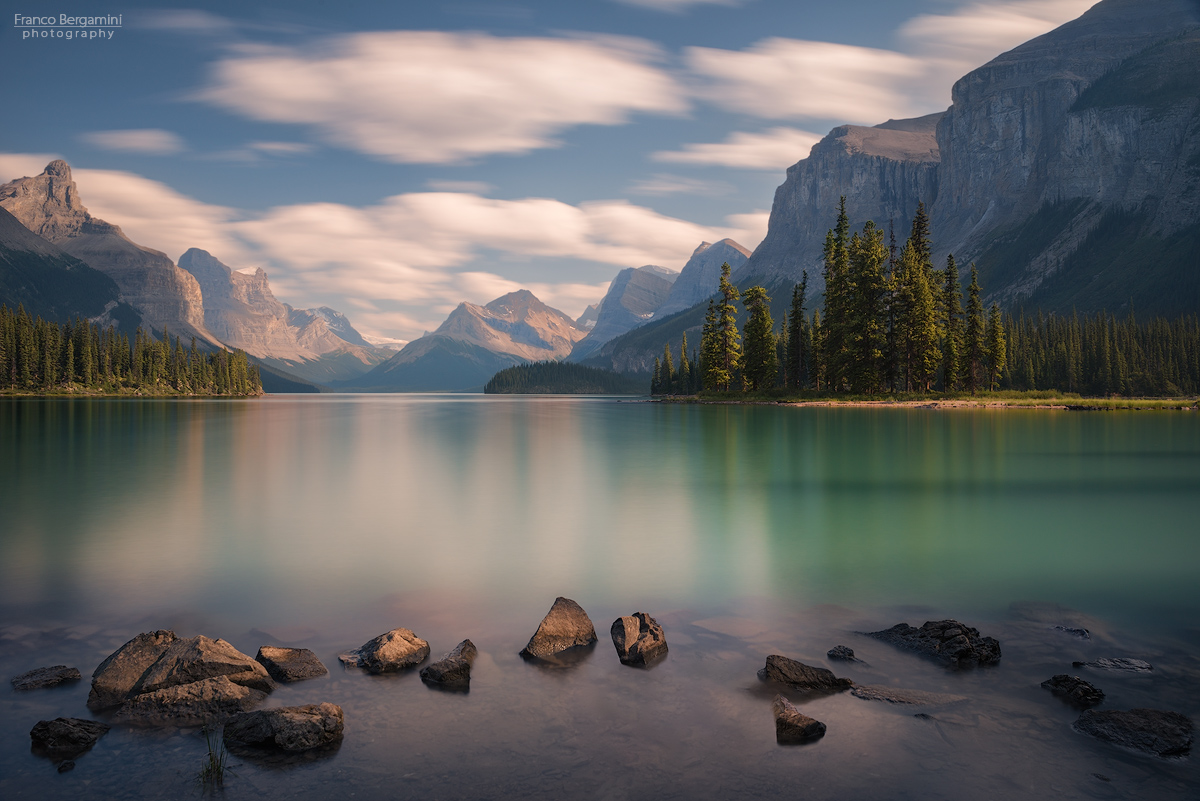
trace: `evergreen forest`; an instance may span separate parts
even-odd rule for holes
[[[822,307],[806,313],[808,273],[793,287],[790,307],[777,327],[770,314],[770,297],[761,285],[741,291],[731,283],[729,264],[724,265],[717,292],[710,300],[698,349],[689,351],[685,332],[677,356],[669,345],[655,362],[651,394],[693,395],[701,392],[878,395],[1052,390],[1095,396],[1179,396],[1200,393],[1200,320],[1194,315],[1173,320],[1122,318],[1103,312],[1090,316],[1005,315],[996,304],[985,310],[976,270],[972,264],[965,298],[957,262],[951,254],[944,265],[933,265],[929,220],[921,203],[906,241],[898,248],[895,236],[867,222],[860,233],[850,231],[843,197],[835,227],[827,233],[823,259],[824,297]],[[738,301],[747,314],[743,330],[737,329]]]
[[[133,341],[110,326],[106,329],[82,319],[62,324],[31,318],[21,306],[15,313],[0,304],[0,391],[39,393],[74,392],[90,394],[219,395],[247,396],[262,394],[261,377],[244,352],[219,350],[208,352],[198,349],[194,338],[186,350],[178,337],[173,340],[166,331],[158,341],[138,328]]]
[[[646,386],[644,377],[632,377],[606,370],[573,363],[552,361],[539,361],[505,368],[494,375],[485,386],[484,394],[645,394]]]

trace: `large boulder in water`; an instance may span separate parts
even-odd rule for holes
[[[1058,674],[1041,683],[1041,687],[1048,689],[1056,695],[1066,700],[1077,707],[1085,708],[1095,706],[1101,703],[1105,697],[1105,693],[1088,682],[1078,677],[1074,677],[1067,674]]]
[[[276,748],[291,752],[299,752],[330,745],[340,740],[343,736],[344,720],[342,708],[329,702],[293,707],[274,708],[233,715],[224,725],[223,740],[230,747],[243,746]]]
[[[561,652],[572,648],[594,644],[598,639],[592,622],[586,613],[575,601],[562,597],[558,597],[525,647],[520,652],[520,656],[544,659],[550,658]]]
[[[327,669],[313,651],[307,649],[261,646],[254,659],[264,666],[271,677],[279,682],[293,682],[328,675]]]
[[[448,689],[465,690],[469,688],[471,670],[478,653],[476,646],[468,639],[460,643],[442,659],[422,669],[420,673],[421,679],[432,686]]]
[[[60,717],[54,720],[43,720],[38,722],[30,732],[33,747],[36,752],[55,759],[73,759],[90,749],[111,727],[98,721]]]
[[[853,686],[854,682],[849,679],[836,677],[834,673],[828,669],[810,666],[780,655],[769,655],[766,659],[765,667],[758,671],[759,678],[765,681],[773,681],[790,685],[800,689],[826,691],[842,691]]]
[[[826,725],[801,713],[789,700],[781,695],[776,695],[772,706],[775,719],[777,742],[781,744],[798,744],[812,741],[821,737],[826,733]]]
[[[173,641],[156,662],[144,673],[137,689],[137,693],[147,693],[222,676],[237,684],[270,693],[276,686],[264,666],[222,639],[214,640],[203,636]]]
[[[1127,711],[1115,710],[1086,710],[1073,725],[1077,731],[1117,745],[1160,757],[1175,757],[1187,755],[1193,742],[1193,723],[1188,717],[1174,712],[1149,709],[1132,709]]]
[[[952,619],[938,621],[928,621],[918,628],[902,623],[885,630],[865,633],[871,637],[936,660],[950,667],[961,668],[997,664],[1001,657],[1000,643],[992,637],[981,637],[978,630]]]
[[[79,681],[82,677],[78,669],[62,665],[38,668],[12,678],[11,683],[14,689],[20,691],[48,688],[58,686],[67,682]]]
[[[102,710],[118,706],[129,696],[144,674],[177,638],[173,631],[159,630],[140,634],[128,642],[103,661],[92,674],[92,683],[87,702],[89,709]]]
[[[610,633],[620,661],[625,665],[643,667],[653,666],[666,657],[668,649],[663,628],[645,612],[636,612],[632,615],[620,617],[611,626]]]
[[[372,639],[356,650],[338,656],[341,661],[350,666],[356,666],[374,674],[396,672],[417,666],[429,656],[430,650],[429,644],[407,628],[397,628]]]
[[[237,713],[249,711],[262,703],[267,697],[267,692],[234,683],[224,675],[135,695],[123,703],[114,714],[114,721],[142,726],[197,726],[220,720]]]

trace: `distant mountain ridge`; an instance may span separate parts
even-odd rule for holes
[[[655,265],[648,265],[636,268],[627,268],[620,271],[610,284],[605,296],[597,307],[595,323],[584,338],[575,345],[570,354],[571,361],[580,361],[613,338],[644,324],[655,316],[658,310],[668,297],[671,289],[679,274]]]

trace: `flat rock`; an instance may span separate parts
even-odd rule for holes
[[[276,686],[264,666],[222,639],[214,640],[203,636],[172,641],[157,661],[147,669],[134,692],[140,695],[222,676],[235,683],[266,692],[273,690]]]
[[[167,629],[140,634],[128,642],[103,661],[92,674],[92,684],[87,703],[88,709],[99,710],[119,706],[129,695],[145,673],[162,655],[171,643],[177,639],[175,634]]]
[[[1073,667],[1084,667],[1093,669],[1133,673],[1147,673],[1152,672],[1153,668],[1151,664],[1143,660],[1127,658],[1102,658],[1097,660],[1087,661],[1076,661],[1072,663]]]
[[[282,682],[293,682],[328,675],[327,669],[313,651],[307,649],[278,647],[263,645],[258,651],[254,659],[262,665],[274,680]]]
[[[861,661],[855,655],[854,651],[849,647],[842,645],[838,645],[827,652],[827,658],[836,660],[856,662]]]
[[[852,695],[863,700],[874,701],[880,701],[900,705],[928,706],[943,705],[963,702],[969,700],[964,696],[915,690],[893,688],[880,685],[856,685],[850,691]]]
[[[356,666],[374,674],[396,672],[417,666],[429,656],[430,650],[428,643],[407,628],[397,628],[376,637],[354,651],[338,656],[341,661],[350,666]]]
[[[823,737],[826,732],[826,725],[801,713],[789,700],[781,695],[776,695],[773,701],[772,707],[775,719],[777,742],[781,744],[796,744],[808,742]]]
[[[519,652],[522,657],[547,658],[571,648],[594,644],[598,639],[592,622],[586,613],[575,601],[562,597],[558,597],[525,647]]]
[[[1160,757],[1176,757],[1186,755],[1190,750],[1193,740],[1193,723],[1188,717],[1174,712],[1149,709],[1132,709],[1127,711],[1115,710],[1085,710],[1074,724],[1075,730],[1113,744]]]
[[[166,725],[195,726],[223,719],[237,713],[250,711],[266,699],[267,693],[261,690],[235,683],[224,675],[135,695],[123,703],[114,714],[114,721],[144,726],[162,726]]]
[[[1058,674],[1041,683],[1042,687],[1050,690],[1057,696],[1061,697],[1079,707],[1091,707],[1100,704],[1105,698],[1104,692],[1083,679],[1065,674]]]
[[[47,688],[58,686],[67,682],[81,680],[82,676],[78,669],[61,665],[38,668],[12,678],[11,683],[15,690],[22,691]]]
[[[758,671],[759,678],[765,681],[773,681],[787,684],[800,689],[841,691],[853,686],[854,682],[849,679],[836,677],[829,669],[810,666],[780,655],[768,655],[764,668]]]
[[[641,667],[652,666],[666,657],[668,649],[663,628],[645,612],[636,612],[632,615],[620,617],[611,626],[610,633],[619,658],[622,664]]]
[[[444,657],[421,670],[419,675],[424,682],[439,686],[457,689],[465,689],[469,687],[471,669],[479,651],[470,640],[466,638]]]
[[[30,733],[34,748],[45,755],[57,759],[73,759],[90,749],[111,727],[98,721],[60,717],[53,720],[43,720],[34,725]]]
[[[1001,659],[1000,643],[992,637],[981,637],[978,630],[952,619],[938,621],[928,621],[918,628],[902,623],[885,630],[865,633],[871,637],[936,660],[950,667],[961,668],[997,664]]]
[[[290,752],[306,751],[335,743],[343,737],[344,721],[342,708],[329,702],[292,707],[275,708],[236,714],[230,717],[224,725],[223,739],[227,746],[246,746],[276,748]]]
[[[1069,627],[1061,625],[1054,625],[1053,630],[1084,640],[1091,640],[1091,635],[1088,629],[1080,627]]]

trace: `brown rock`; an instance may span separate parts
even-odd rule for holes
[[[80,681],[82,677],[78,669],[60,665],[56,666],[38,668],[12,678],[11,682],[15,690],[21,691],[54,687],[70,681]]]
[[[800,689],[841,691],[853,686],[854,682],[849,679],[836,677],[829,669],[810,666],[780,655],[771,655],[767,657],[765,667],[758,672],[759,678],[765,681],[773,681],[788,684]]]
[[[645,612],[636,612],[632,615],[620,617],[612,624],[610,632],[620,660],[623,664],[633,666],[652,666],[666,657],[668,649],[663,628]]]
[[[54,720],[43,720],[38,722],[30,732],[34,749],[46,756],[58,759],[73,759],[90,749],[111,728],[106,724],[90,720],[60,717]]]
[[[442,659],[420,670],[420,676],[425,682],[438,686],[454,689],[465,689],[469,687],[471,670],[478,653],[476,646],[468,639],[460,643]]]
[[[951,619],[939,621],[928,621],[918,628],[902,623],[889,629],[867,633],[867,635],[906,650],[911,650],[949,666],[959,668],[997,664],[1001,659],[1000,643],[992,637],[981,637],[978,630]]]
[[[1190,750],[1193,740],[1193,722],[1185,716],[1174,712],[1149,709],[1132,709],[1127,711],[1113,710],[1085,710],[1073,725],[1077,731],[1117,745],[1160,757],[1177,757],[1186,755]]]
[[[203,636],[173,641],[157,661],[147,669],[135,690],[139,695],[221,676],[228,678],[232,682],[266,692],[273,690],[276,686],[264,666],[222,639],[214,640]]]
[[[293,707],[275,708],[233,715],[224,725],[223,739],[226,745],[233,747],[239,746],[272,747],[291,752],[306,751],[335,743],[343,737],[344,721],[342,708],[329,702]]]
[[[826,732],[826,725],[801,713],[789,700],[781,695],[776,695],[772,706],[775,718],[777,742],[781,744],[796,744],[808,742],[823,737]]]
[[[161,726],[165,725],[196,726],[223,719],[236,713],[249,711],[264,701],[268,693],[235,683],[225,676],[218,676],[136,695],[124,702],[112,718],[119,722],[145,726]]]
[[[590,645],[598,641],[592,622],[583,609],[574,601],[563,597],[558,597],[536,631],[520,654],[526,657],[540,658],[544,659],[574,647]]]
[[[328,675],[328,670],[314,653],[308,649],[287,648],[270,646],[261,646],[255,658],[263,666],[274,680],[284,682],[293,682]]]
[[[170,644],[178,638],[169,629],[140,634],[128,642],[102,662],[93,673],[92,685],[87,702],[88,709],[101,710],[120,705],[134,689],[147,669],[159,659]]]
[[[1105,693],[1083,679],[1065,674],[1059,674],[1041,683],[1041,687],[1051,690],[1054,694],[1067,700],[1078,707],[1091,707],[1100,704],[1105,698]]]
[[[863,700],[878,701],[901,705],[943,705],[963,702],[969,700],[964,696],[915,690],[893,688],[877,685],[857,685],[850,690],[851,694]]]
[[[430,650],[428,643],[407,628],[397,628],[373,639],[354,651],[338,656],[341,661],[350,666],[356,666],[375,674],[400,671],[417,666],[429,656]]]

